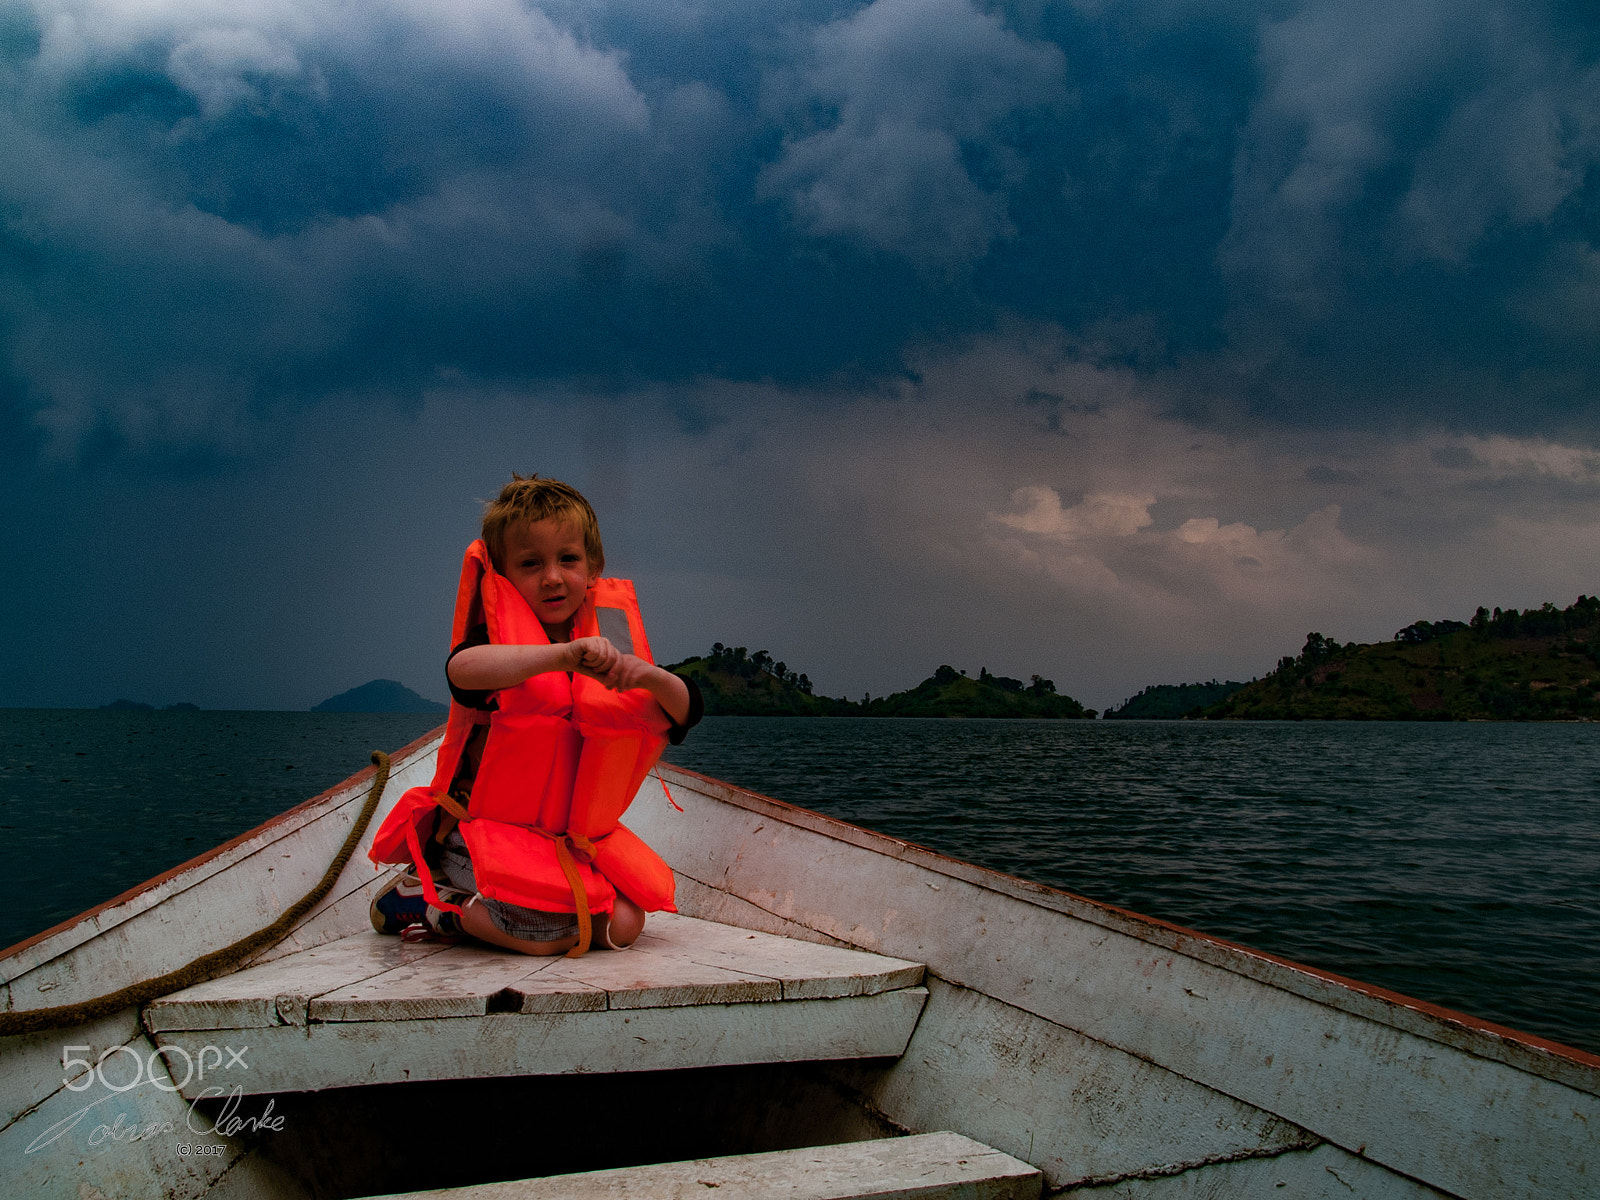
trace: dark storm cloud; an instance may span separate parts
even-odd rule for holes
[[[0,29],[0,385],[6,428],[69,456],[118,451],[236,456],[258,448],[265,418],[353,393],[412,399],[437,380],[577,380],[602,389],[695,378],[870,381],[903,372],[907,347],[956,343],[1017,320],[1057,326],[1084,359],[1129,365],[1164,383],[1169,405],[1195,419],[1386,420],[1416,418],[1480,429],[1562,427],[1587,414],[1600,374],[1600,22],[1581,6],[1470,4],[976,4],[968,0],[761,4],[520,4],[512,0],[124,4],[110,0],[37,0],[7,8]]]
[[[805,113],[804,127],[786,138],[781,156],[762,170],[759,192],[783,198],[798,230],[815,238],[845,242],[937,271],[964,266],[985,257],[995,241],[1017,236],[1005,190],[1027,177],[1029,162],[1004,136],[1004,125],[1019,112],[1064,102],[1062,56],[1057,46],[1020,39],[997,15],[980,13],[961,0],[882,0],[813,33],[791,80],[779,74],[773,106],[790,117]]]
[[[1594,252],[1600,227],[1600,91],[1594,13],[1573,6],[1414,3],[1309,6],[1262,25],[1257,56],[1259,92],[1241,136],[1235,172],[1232,227],[1220,250],[1233,293],[1229,323],[1237,348],[1282,363],[1259,376],[1269,382],[1303,372],[1298,388],[1280,384],[1275,394],[1299,405],[1360,406],[1347,389],[1363,389],[1386,399],[1405,394],[1416,414],[1492,427],[1585,415],[1596,369]]]

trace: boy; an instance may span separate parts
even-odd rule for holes
[[[527,954],[583,953],[591,939],[616,950],[631,944],[643,930],[646,910],[673,909],[671,869],[617,820],[666,743],[678,743],[704,712],[696,685],[653,665],[629,582],[602,578],[604,555],[594,511],[577,490],[555,480],[515,476],[484,512],[483,535],[467,552],[457,599],[454,644],[446,672],[454,702],[432,785],[407,792],[374,838],[373,861],[410,863],[417,875],[401,877],[372,903],[372,920],[379,932],[396,933],[418,925],[447,936],[462,933]]]

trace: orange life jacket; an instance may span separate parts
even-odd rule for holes
[[[369,854],[374,862],[415,864],[430,903],[442,909],[459,911],[439,898],[420,849],[441,806],[459,817],[481,895],[537,910],[578,912],[581,953],[588,945],[589,911],[610,912],[618,889],[648,911],[674,911],[674,879],[665,861],[618,821],[667,743],[670,720],[644,688],[615,693],[587,676],[554,670],[498,692],[498,709],[490,714],[452,703],[432,783],[405,792],[377,832]],[[460,645],[472,625],[486,623],[491,644],[550,644],[547,633],[516,588],[494,569],[481,539],[469,546],[464,559],[453,621],[452,645]],[[606,636],[623,651],[653,662],[631,581],[603,577],[593,582],[574,619],[572,637]],[[466,808],[448,794],[474,726],[487,723],[490,727]]]

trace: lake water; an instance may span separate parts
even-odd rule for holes
[[[295,712],[146,712],[0,709],[0,834],[12,852],[8,903],[0,913],[0,946],[9,945],[134,886],[306,800],[368,765],[372,749],[395,750],[441,723],[437,714],[322,714]]]
[[[1600,725],[1313,723],[1043,722],[764,718],[710,718],[667,756],[669,761],[1008,873],[1155,916],[1600,1053]],[[18,851],[17,887],[0,923],[1,946],[67,917],[262,821],[361,769],[371,748],[395,749],[438,723],[434,716],[282,713],[136,713],[0,710],[0,829]]]

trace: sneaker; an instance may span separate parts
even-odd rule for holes
[[[380,934],[404,934],[408,929],[419,926],[428,931],[452,937],[462,934],[458,914],[435,908],[428,903],[419,878],[411,874],[401,874],[370,903],[369,914],[373,927]],[[467,894],[456,889],[443,887],[437,889],[442,899],[452,902]]]

